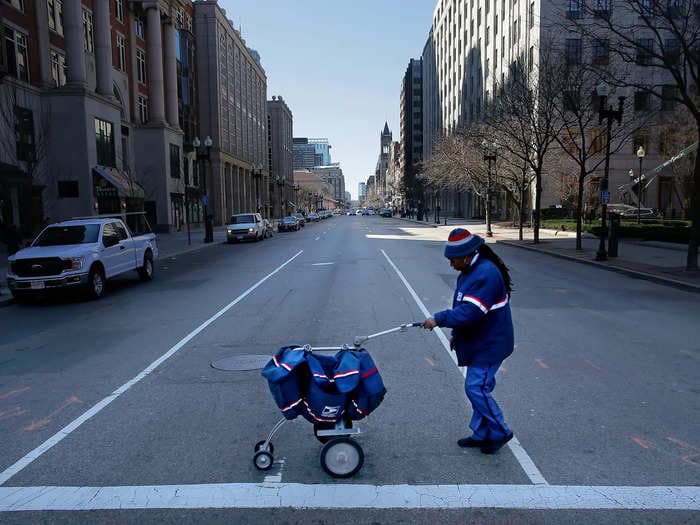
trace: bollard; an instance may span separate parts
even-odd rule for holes
[[[608,257],[617,257],[618,255],[619,225],[620,227],[620,215],[612,212],[608,214],[609,220],[608,251]]]

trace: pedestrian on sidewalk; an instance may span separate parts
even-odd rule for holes
[[[462,228],[457,228],[450,231],[444,254],[454,269],[460,272],[454,294],[452,308],[438,312],[423,322],[421,327],[431,330],[437,326],[453,328],[450,343],[451,349],[457,353],[458,366],[467,366],[465,392],[472,406],[473,413],[469,426],[474,434],[458,440],[459,447],[478,448],[485,454],[493,454],[514,437],[491,393],[496,385],[495,376],[502,362],[514,351],[514,335],[510,305],[511,281],[508,269],[502,261],[485,242],[483,238]]]

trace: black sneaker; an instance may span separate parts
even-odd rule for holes
[[[464,438],[458,440],[457,444],[461,447],[466,448],[476,448],[484,446],[489,442],[486,440],[476,440],[472,437],[468,437]]]
[[[486,442],[481,448],[481,452],[485,454],[494,454],[499,450],[509,441],[514,437],[512,432],[500,440],[490,441]]]

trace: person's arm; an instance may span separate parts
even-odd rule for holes
[[[460,302],[453,308],[441,311],[434,314],[434,319],[436,326],[454,328],[467,326],[479,321],[487,314],[498,300],[497,296],[499,291],[498,280],[486,275],[476,280],[464,291]]]

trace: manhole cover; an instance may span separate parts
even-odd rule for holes
[[[266,355],[240,355],[221,359],[211,362],[211,366],[216,369],[227,371],[241,371],[261,369],[265,366],[270,359],[270,356]]]

